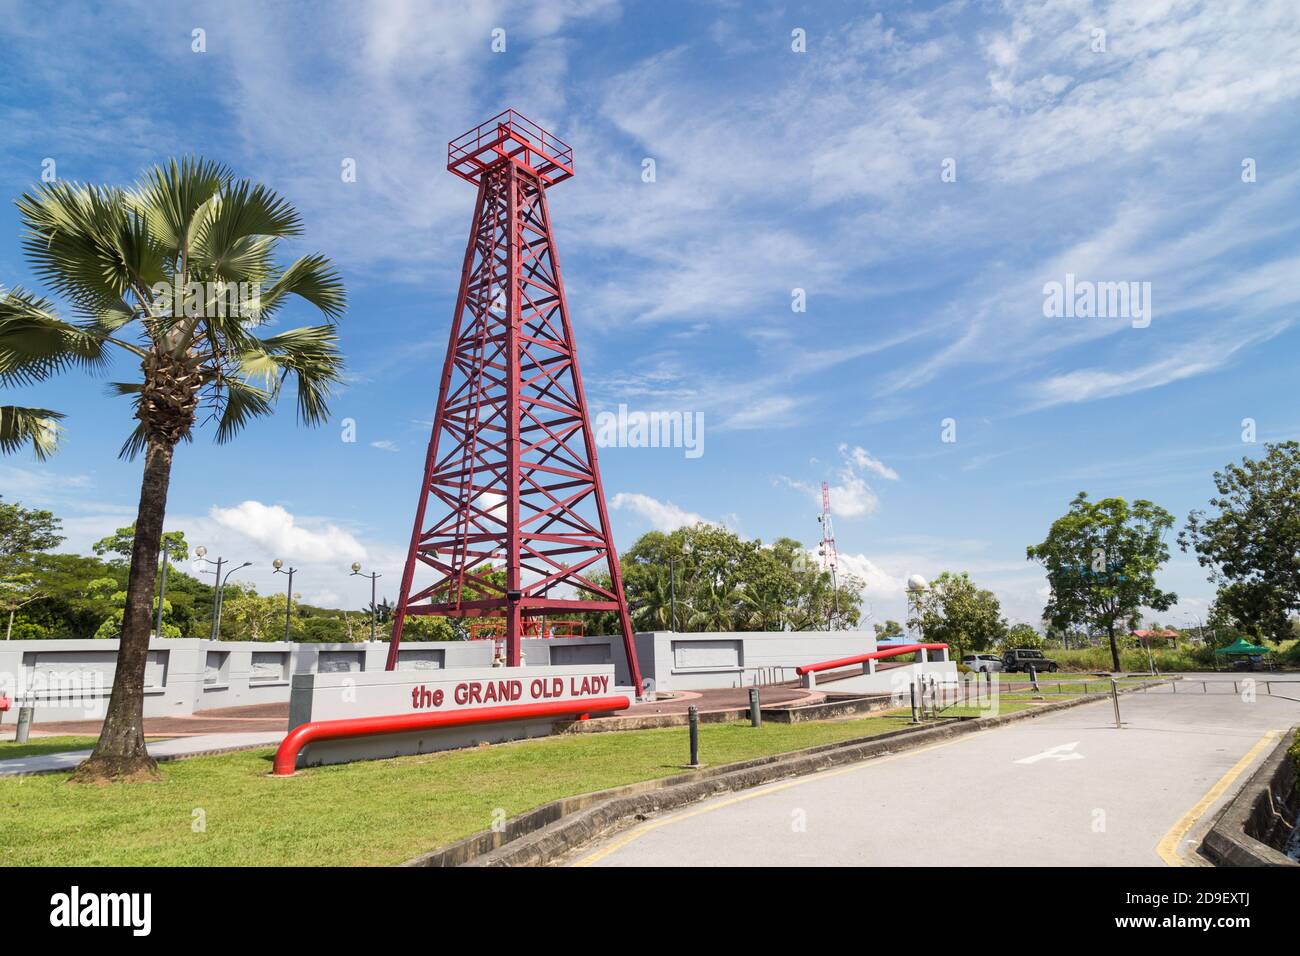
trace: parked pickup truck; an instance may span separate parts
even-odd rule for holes
[[[1014,649],[1004,652],[1002,659],[1002,667],[1005,672],[1027,672],[1030,667],[1034,668],[1036,672],[1055,672],[1059,669],[1056,661],[1046,658],[1041,651],[1033,649]]]

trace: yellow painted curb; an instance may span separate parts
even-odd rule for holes
[[[1214,802],[1224,794],[1228,788],[1253,762],[1264,749],[1281,736],[1283,730],[1270,730],[1228,771],[1208,791],[1165,835],[1157,846],[1157,853],[1168,866],[1186,866],[1190,864],[1177,852],[1181,842]]]

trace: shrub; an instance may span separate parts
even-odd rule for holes
[[[32,622],[18,622],[12,626],[11,638],[15,640],[39,640],[52,638],[54,634],[50,628]]]
[[[301,642],[318,643],[342,643],[348,641],[347,631],[344,620],[337,617],[318,616],[300,620],[297,624],[295,638]]]

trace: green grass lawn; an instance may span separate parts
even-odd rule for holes
[[[13,742],[12,738],[0,740],[0,760],[29,757],[61,752],[93,748],[97,740],[96,736],[52,736],[50,737],[30,738],[28,742],[22,745]]]
[[[558,798],[679,773],[688,757],[685,727],[654,730],[565,736],[451,752],[316,768],[289,778],[270,778],[272,749],[189,759],[161,764],[162,782],[90,787],[69,784],[63,773],[0,780],[0,865],[335,865],[396,863],[491,826],[494,814],[512,816]],[[907,713],[857,719],[750,727],[747,723],[701,725],[701,760],[712,766],[900,729],[910,725]],[[1032,705],[1007,704],[1001,712]]]

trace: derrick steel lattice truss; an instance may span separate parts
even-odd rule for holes
[[[503,618],[508,666],[519,666],[523,619],[554,613],[615,611],[637,694],[641,681],[617,554],[613,543],[545,190],[572,175],[572,149],[511,109],[449,143],[448,170],[479,187],[411,539],[395,616],[387,669],[395,669],[405,619],[411,615]]]

